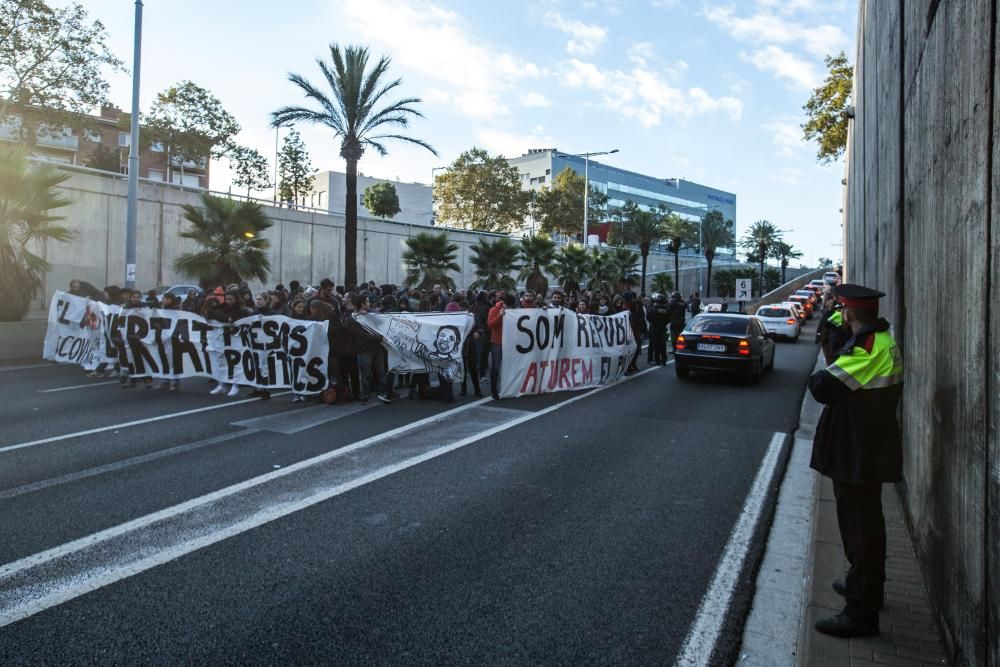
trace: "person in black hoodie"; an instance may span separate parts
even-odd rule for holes
[[[671,318],[671,311],[663,294],[656,294],[651,304],[647,309],[647,320],[649,324],[649,349],[648,364],[663,365],[667,362],[667,352],[666,348],[667,328],[670,324]]]
[[[225,294],[223,303],[213,302],[206,309],[206,318],[220,323],[231,324],[251,314],[249,310],[240,305],[240,294],[235,291],[230,291]],[[238,393],[238,386],[234,383],[221,382],[209,393],[215,395],[226,392],[227,397],[235,397]]]
[[[385,358],[382,352],[381,336],[370,332],[357,322],[354,316],[368,314],[370,306],[369,297],[365,294],[358,294],[353,297],[353,302],[355,310],[353,314],[345,319],[346,326],[353,337],[357,357],[360,385],[360,402],[365,403],[370,402],[372,385],[375,385],[377,395],[381,397],[387,395],[385,384],[386,378]]]
[[[480,384],[480,363],[479,358],[482,347],[481,341],[486,331],[484,317],[482,326],[478,317],[478,294],[476,302],[466,308],[474,316],[474,327],[464,342],[464,370],[461,384],[460,395],[467,396],[467,379],[471,375],[475,396],[480,398],[483,396]],[[483,297],[483,303],[485,306],[485,293],[479,292]],[[488,316],[488,307],[485,312]]]
[[[134,378],[130,377],[128,359],[120,357],[121,371],[121,388],[131,388],[136,386],[136,382]],[[122,306],[123,310],[146,308],[146,304],[143,302],[141,292],[137,291],[132,291],[129,295],[128,301]],[[152,377],[145,377],[145,385],[147,389],[153,389]],[[125,345],[129,347],[129,341],[125,341]]]

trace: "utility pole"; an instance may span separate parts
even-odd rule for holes
[[[133,77],[132,88],[132,99],[130,125],[130,146],[128,162],[128,188],[126,242],[126,265],[125,286],[130,289],[135,289],[136,269],[137,206],[137,193],[139,165],[139,99],[142,11],[143,5],[142,0],[135,0],[135,7]]]

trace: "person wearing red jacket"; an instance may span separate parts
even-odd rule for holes
[[[487,325],[490,331],[490,360],[491,366],[490,373],[491,393],[494,400],[499,400],[499,377],[502,358],[502,347],[503,317],[507,307],[513,307],[516,303],[512,295],[504,295],[503,300],[498,300],[490,310],[487,319]]]

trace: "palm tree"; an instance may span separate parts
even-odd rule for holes
[[[613,277],[613,281],[612,286],[616,287],[616,291],[623,291],[625,283],[636,280],[637,274],[635,267],[640,260],[640,254],[626,247],[616,247],[606,254],[606,259],[609,266],[609,275]]]
[[[204,287],[241,282],[251,279],[266,280],[270,272],[270,264],[267,252],[270,248],[270,241],[261,235],[273,225],[259,203],[212,196],[206,193],[201,196],[201,208],[188,204],[183,206],[185,217],[191,224],[191,228],[179,233],[180,237],[195,241],[202,249],[196,252],[185,253],[175,258],[174,269],[197,280]]]
[[[41,284],[41,274],[53,269],[46,260],[30,251],[29,247],[50,240],[66,242],[73,238],[74,234],[64,227],[52,224],[62,218],[50,213],[71,203],[55,189],[69,178],[69,174],[58,173],[54,167],[42,164],[30,165],[23,147],[4,143],[0,147],[0,321],[19,321],[27,314],[31,301]]]
[[[651,245],[663,239],[664,233],[663,218],[652,211],[641,210],[637,206],[627,210],[627,216],[622,225],[622,232],[621,237],[624,243],[638,244],[642,262],[641,279],[641,293],[645,295],[646,287],[646,277],[648,257]]]
[[[652,285],[653,291],[664,294],[668,294],[674,291],[674,284],[672,276],[668,273],[656,273],[652,279]]]
[[[721,247],[729,247],[733,245],[734,239],[728,223],[724,219],[720,211],[712,211],[703,218],[701,234],[703,252],[707,265],[707,275],[705,297],[709,296],[711,292],[712,269],[717,249]]]
[[[781,284],[786,283],[786,270],[790,261],[794,259],[798,259],[803,256],[803,252],[793,248],[791,245],[783,241],[779,241],[774,247],[774,257],[780,261],[781,275]]]
[[[760,291],[759,295],[764,295],[764,264],[772,249],[781,239],[781,233],[772,223],[766,220],[760,220],[753,223],[739,244],[749,253],[748,259],[759,262]]]
[[[543,297],[548,293],[548,278],[544,275],[545,271],[552,274],[553,266],[556,261],[556,243],[543,233],[532,237],[524,237],[521,242],[520,253],[522,267],[519,279],[525,281],[526,288]]]
[[[599,291],[610,292],[620,275],[620,267],[611,253],[605,253],[596,247],[592,247],[588,256],[590,280],[588,282],[588,289]]]
[[[519,252],[518,247],[508,238],[502,237],[491,243],[480,237],[478,244],[471,247],[474,256],[468,260],[475,266],[477,279],[469,287],[474,290],[483,289],[492,290],[496,289],[515,290],[518,285],[510,273],[519,268],[516,264]]]
[[[576,244],[569,244],[562,247],[558,254],[554,271],[557,279],[563,290],[567,292],[578,292],[582,284],[590,274],[591,270],[590,260],[584,248]]]
[[[690,246],[697,236],[697,231],[693,224],[684,220],[667,209],[662,209],[661,225],[662,229],[662,238],[667,241],[667,250],[674,254],[674,284],[679,286],[679,252],[685,247]]]
[[[272,113],[272,126],[276,127],[300,121],[327,126],[341,140],[340,153],[346,162],[345,228],[345,285],[352,286],[357,283],[357,166],[366,149],[370,147],[383,156],[387,154],[383,141],[394,139],[422,146],[437,156],[436,151],[427,143],[419,139],[393,132],[393,128],[407,128],[412,117],[423,117],[414,106],[422,101],[418,98],[405,98],[392,102],[385,101],[386,96],[401,83],[401,78],[386,82],[390,59],[383,55],[373,68],[368,68],[369,53],[366,47],[351,45],[342,48],[335,43],[329,46],[333,68],[319,58],[317,62],[329,88],[329,95],[298,74],[290,73],[289,78],[319,109],[300,106],[285,106]]]
[[[407,270],[406,286],[411,287],[415,285],[420,289],[429,289],[436,284],[446,285],[451,290],[456,285],[447,272],[461,272],[461,267],[454,261],[459,247],[450,241],[445,232],[437,233],[423,232],[405,240],[406,247],[401,256]]]

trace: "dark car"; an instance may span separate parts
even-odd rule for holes
[[[725,313],[700,314],[689,321],[676,342],[674,366],[678,377],[687,378],[691,370],[726,371],[749,375],[755,384],[760,382],[764,370],[774,368],[775,343],[762,324],[755,316]]]

